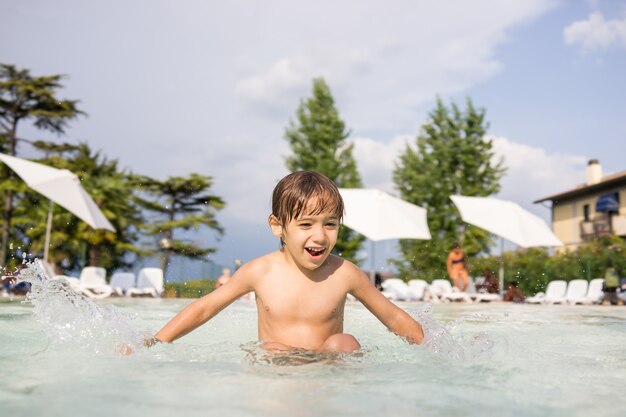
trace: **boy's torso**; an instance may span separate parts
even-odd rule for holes
[[[324,266],[325,270],[314,279],[308,278],[276,254],[270,254],[263,261],[270,262],[266,274],[255,278],[255,289],[258,314],[258,323],[259,339],[268,342],[278,342],[289,346],[315,350],[320,348],[328,337],[343,331],[344,306],[348,289],[348,280],[343,265],[344,261],[339,258],[329,258],[329,265]]]

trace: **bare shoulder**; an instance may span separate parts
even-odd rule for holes
[[[358,285],[362,283],[364,279],[369,282],[366,274],[356,265],[349,261],[339,257],[333,255],[332,261],[336,269],[335,274],[338,274],[352,286]]]
[[[236,275],[245,276],[259,276],[267,273],[271,268],[271,266],[275,257],[273,253],[268,254],[252,260],[248,262],[243,265],[237,270]]]
[[[265,277],[271,274],[273,269],[284,259],[280,256],[280,252],[276,251],[252,260],[246,263],[236,271],[235,276],[240,276],[242,280],[245,280],[249,285],[253,286]]]

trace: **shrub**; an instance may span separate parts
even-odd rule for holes
[[[202,279],[198,280],[194,280],[177,283],[166,283],[164,286],[164,297],[171,298],[199,298],[209,293],[215,289],[215,280],[211,279]]]
[[[626,241],[618,237],[603,236],[581,246],[575,251],[562,251],[550,257],[546,248],[530,248],[504,253],[504,276],[505,288],[510,281],[517,281],[521,290],[528,295],[545,290],[549,282],[558,279],[568,281],[575,279],[583,279],[590,280],[594,278],[603,277],[606,269],[609,265],[614,266],[620,276],[626,276]],[[491,269],[497,276],[500,263],[500,256],[485,256],[472,259],[470,263],[470,275],[474,277],[484,276],[484,269]],[[424,276],[427,281],[432,280],[431,274],[425,272]]]

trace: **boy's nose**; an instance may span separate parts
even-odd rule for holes
[[[326,235],[325,231],[323,227],[316,227],[313,232],[313,234],[312,239],[317,243],[324,243],[326,240]]]

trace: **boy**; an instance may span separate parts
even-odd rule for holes
[[[343,333],[344,308],[347,294],[351,294],[359,300],[383,323],[393,332],[405,338],[410,343],[422,343],[423,333],[421,326],[405,312],[386,299],[370,282],[367,276],[355,265],[330,253],[336,242],[344,210],[342,198],[335,184],[322,174],[311,172],[295,172],[282,179],[275,187],[272,198],[272,214],[268,217],[272,233],[280,239],[281,246],[279,250],[256,259],[242,266],[228,282],[204,297],[189,305],[162,328],[148,344],[174,341],[203,324],[244,294],[255,291],[258,316],[258,336],[267,351],[286,351],[298,348],[314,351],[337,352],[352,352],[360,348],[359,342],[351,335]]]

